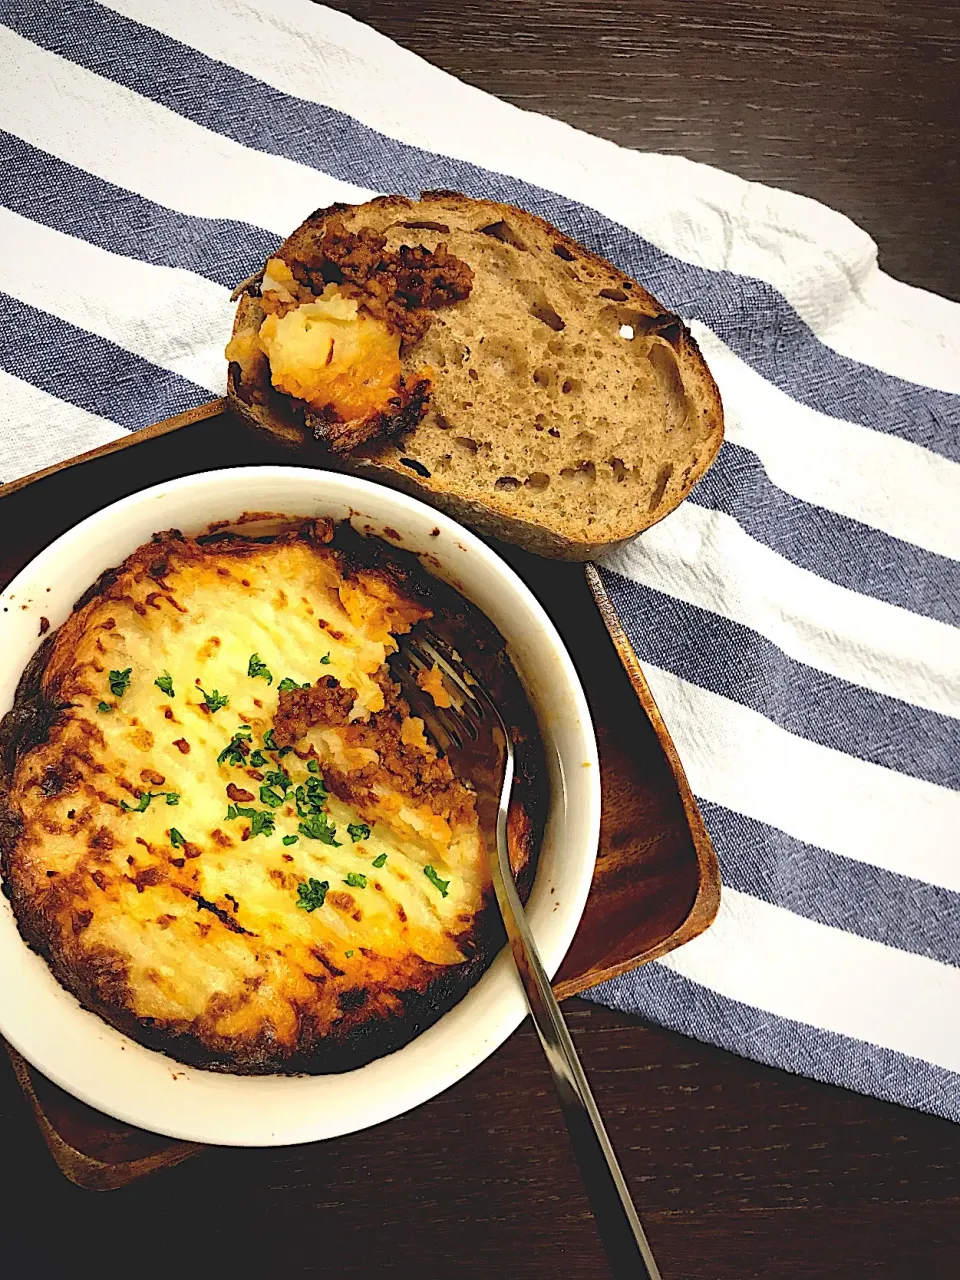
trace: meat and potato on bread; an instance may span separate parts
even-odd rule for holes
[[[496,628],[454,591],[425,573],[413,557],[320,518],[286,525],[267,537],[227,530],[199,539],[161,533],[100,579],[40,647],[0,728],[0,869],[21,933],[83,1004],[130,1036],[186,1062],[235,1073],[328,1072],[354,1068],[411,1040],[461,998],[482,973],[502,942],[473,794],[429,741],[384,665],[399,637],[427,617],[462,650],[509,715],[522,771],[511,823],[512,856],[524,894],[531,885],[546,797],[542,749],[532,712]]]
[[[419,201],[388,195],[358,206],[336,205],[313,214],[240,291],[233,336],[227,349],[229,397],[236,410],[287,443],[302,449],[315,439],[326,464],[375,478],[421,497],[482,532],[557,558],[586,559],[631,538],[673,510],[706,470],[720,446],[724,426],[718,390],[688,329],[635,281],[543,220],[512,206],[446,192],[426,192]]]

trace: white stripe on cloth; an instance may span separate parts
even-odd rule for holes
[[[725,438],[756,453],[773,483],[796,497],[873,526],[893,536],[944,556],[960,558],[960,465],[913,442],[832,417],[800,405],[749,367],[712,331],[696,321],[691,327],[723,395]]]
[[[170,370],[219,395],[224,393],[226,374],[224,355],[225,336],[231,331],[234,308],[227,289],[191,273],[123,257],[41,225],[0,207],[0,289],[28,304],[104,338],[162,368]]]
[[[68,60],[39,47],[0,24],[0,64],[11,70],[0,81],[0,126],[42,150],[118,186],[192,216],[231,218],[287,236],[311,211],[337,201],[366,201],[373,193],[286,159],[245,147]],[[51,111],[51,85],[55,85],[60,110]]]
[[[960,1004],[960,969],[810,920],[736,890],[725,888],[718,917],[708,931],[657,963],[720,994],[781,1017],[802,1022],[918,1058],[954,1071],[960,1070],[960,1041],[956,1034],[956,1011]]]
[[[550,118],[523,111],[460,82],[365,26],[336,11],[291,0],[209,0],[204,4],[170,3],[159,7],[151,0],[115,0],[108,6],[294,96],[332,106],[394,138],[524,179],[590,205],[683,260],[765,280],[783,295],[826,346],[883,371],[944,390],[960,392],[960,338],[949,340],[956,321],[945,315],[938,340],[930,337],[931,313],[951,304],[883,276],[876,264],[876,247],[869,235],[839,213],[800,195],[761,186],[686,159],[636,152],[580,132]]]
[[[64,457],[63,436],[69,437],[71,455],[86,452],[126,435],[126,431],[116,424],[50,395],[44,391],[0,369],[0,483],[58,464]]]
[[[829,852],[960,892],[960,860],[944,833],[960,831],[960,792],[900,773],[791,734],[748,707],[681,679],[660,667],[645,662],[644,671],[696,795],[760,821]]]
[[[938,712],[960,716],[960,647],[957,630],[942,622],[842,587],[790,562],[748,535],[731,516],[688,501],[638,539],[603,558],[604,566],[652,588],[753,628],[798,661],[869,689]]]

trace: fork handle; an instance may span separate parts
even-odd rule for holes
[[[514,762],[509,752],[497,821],[497,857],[492,868],[492,879],[512,951],[539,1038],[550,1068],[564,1119],[600,1234],[615,1280],[658,1280],[662,1279],[571,1038],[542,965],[518,895],[509,859],[507,820]]]

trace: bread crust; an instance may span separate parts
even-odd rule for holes
[[[490,493],[476,496],[445,484],[442,476],[423,477],[400,462],[399,452],[416,454],[417,427],[405,438],[403,450],[392,450],[387,443],[374,443],[338,458],[313,439],[304,423],[303,407],[272,389],[266,358],[251,372],[234,363],[228,369],[228,396],[232,408],[246,420],[285,445],[313,457],[323,467],[360,474],[427,501],[481,533],[510,542],[547,557],[586,561],[623,544],[676,508],[708,468],[723,441],[723,414],[719,392],[690,330],[636,281],[538,216],[499,202],[474,200],[452,191],[425,191],[418,202],[399,195],[381,196],[359,207],[338,203],[314,212],[288,239],[277,253],[292,257],[307,250],[329,217],[358,218],[382,228],[393,215],[405,215],[410,226],[442,227],[441,218],[454,216],[518,226],[524,234],[550,242],[558,256],[578,260],[609,280],[612,293],[628,297],[631,311],[640,317],[644,334],[655,335],[672,349],[686,390],[705,422],[703,441],[674,464],[651,510],[636,508],[624,513],[615,537],[572,536],[561,520],[550,520],[540,513],[527,516]],[[253,279],[239,298],[233,333],[258,328],[263,316]]]
[[[111,596],[133,563],[159,560],[180,535],[165,535],[104,575],[80,598],[70,619],[46,638],[22,675],[11,711],[0,722],[0,874],[25,943],[44,958],[59,981],[84,1006],[133,1039],[191,1065],[237,1074],[296,1073],[320,1074],[350,1070],[402,1047],[458,1003],[484,972],[504,941],[498,910],[490,892],[461,940],[465,961],[453,965],[422,962],[407,966],[408,985],[393,985],[381,995],[376,980],[341,995],[343,1017],[320,1029],[304,1007],[295,1039],[280,1044],[267,1025],[254,1037],[219,1036],[202,1019],[181,1023],[137,1016],[123,955],[105,948],[82,953],[63,932],[63,902],[37,894],[17,855],[25,833],[23,814],[13,799],[17,777],[32,751],[41,750],[66,709],[60,692],[63,676],[70,670],[74,645],[89,612]],[[432,610],[436,625],[450,634],[514,718],[512,727],[521,766],[511,819],[511,848],[522,897],[530,893],[545,813],[546,778],[542,747],[533,716],[497,629],[455,592],[424,572],[416,558],[341,525],[334,543],[349,571],[372,571]],[[71,789],[70,760],[47,767],[43,780],[53,794]],[[246,931],[215,904],[199,900],[209,919],[240,935]],[[224,542],[236,535],[223,534],[219,546],[240,558],[268,540]],[[64,885],[63,894],[75,894],[77,884]]]

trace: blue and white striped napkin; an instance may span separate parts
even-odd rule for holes
[[[604,578],[676,742],[719,854],[726,891],[717,924],[678,953],[594,991],[592,997],[765,1062],[960,1120],[960,307],[883,276],[872,240],[835,211],[678,158],[629,152],[470,89],[347,17],[301,0],[114,0],[0,0],[0,479],[26,474],[222,393],[230,290],[313,208],[383,192],[449,187],[527,206],[620,265],[690,322],[719,383],[727,412],[727,440],[714,467],[680,510],[601,566]]]

